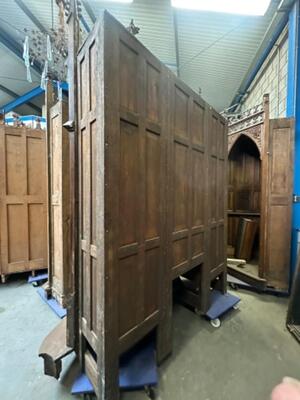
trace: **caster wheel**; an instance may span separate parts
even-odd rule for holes
[[[84,400],[95,400],[95,396],[92,394],[85,394],[84,396]]]
[[[234,283],[229,283],[230,288],[237,291],[238,289],[237,285]]]
[[[145,386],[144,388],[146,395],[150,398],[148,399],[155,400],[156,398],[156,394],[153,387],[149,386]]]
[[[215,328],[219,328],[221,326],[221,322],[219,318],[215,318],[217,319],[210,320],[210,322],[211,326]]]
[[[196,308],[195,307],[194,311],[197,316],[202,316],[202,313],[200,309]]]
[[[239,304],[235,304],[237,305],[233,306],[234,311],[235,310],[239,310]]]

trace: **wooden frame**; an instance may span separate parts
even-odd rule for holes
[[[205,308],[209,303],[211,280],[220,275],[225,278],[225,200],[226,188],[223,175],[226,165],[226,121],[178,79],[120,24],[105,12],[80,50],[78,57],[79,95],[79,190],[80,270],[81,281],[80,290],[81,361],[100,398],[118,398],[118,357],[156,327],[158,362],[171,352],[171,285],[173,279],[195,268],[203,268],[203,296],[197,296],[197,305],[205,297]],[[209,188],[208,172],[214,174],[214,186]],[[211,216],[206,218],[205,208],[211,202]],[[209,136],[214,140],[208,143]]]
[[[47,267],[47,177],[45,131],[38,129],[32,129],[25,127],[16,127],[0,125],[0,210],[1,232],[1,258],[0,271],[3,283],[5,280],[5,276],[16,272],[33,271]]]
[[[205,309],[209,304],[211,281],[226,274],[225,247],[226,218],[225,214],[226,186],[222,175],[226,166],[226,121],[207,105],[202,99],[183,83],[145,48],[142,44],[108,13],[104,11],[78,53],[77,70],[71,77],[78,75],[78,142],[74,146],[74,183],[74,188],[79,187],[79,219],[74,226],[79,268],[73,263],[75,280],[73,301],[68,308],[66,334],[70,340],[72,332],[75,339],[72,345],[78,354],[81,366],[93,384],[98,399],[117,400],[119,396],[118,379],[119,357],[148,334],[156,333],[156,355],[159,363],[170,354],[172,347],[172,281],[182,274],[198,285],[198,293],[193,298],[199,308]],[[61,356],[69,351],[70,341],[53,346],[53,340],[60,335],[62,327],[58,328],[44,342],[40,352],[49,374],[59,374]],[[214,170],[214,186],[209,185],[210,170]],[[75,113],[67,125],[77,127]],[[73,49],[74,41],[73,37],[69,48]],[[75,231],[78,222],[78,237]],[[75,85],[72,94],[77,93]]]
[[[71,238],[71,229],[72,217],[70,187],[70,151],[69,132],[62,126],[67,120],[67,103],[60,101],[51,108],[49,115],[50,120],[48,140],[49,140],[49,173],[50,177],[49,182],[49,201],[51,205],[51,211],[49,214],[50,234],[49,241],[49,252],[51,252],[49,271],[48,286],[47,290],[49,295],[53,296],[63,307],[67,307],[67,299],[72,289],[73,276],[72,275]]]
[[[230,119],[229,125],[228,154],[239,139],[243,135],[251,139],[256,145],[260,153],[261,167],[260,227],[260,247],[258,278],[256,284],[252,277],[246,276],[247,282],[261,286],[264,279],[266,285],[282,290],[288,290],[289,282],[290,245],[291,237],[291,213],[293,186],[292,176],[294,140],[294,123],[292,119],[282,118],[269,120],[269,96],[265,95],[262,104],[242,114],[240,118]],[[240,278],[243,273],[230,266],[230,272]]]

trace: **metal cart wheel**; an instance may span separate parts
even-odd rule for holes
[[[210,322],[211,326],[217,329],[218,328],[221,326],[221,322],[219,318],[217,318],[210,320]]]
[[[197,316],[202,316],[202,313],[200,309],[196,308],[195,307],[194,311]]]
[[[229,283],[230,288],[237,291],[238,290],[238,286],[234,283]]]
[[[234,311],[235,310],[239,310],[240,309],[239,304],[237,304],[233,306]]]
[[[84,394],[84,400],[95,400],[95,395],[93,394]]]
[[[156,398],[156,394],[154,388],[151,386],[146,385],[145,387],[144,385],[144,389],[146,394],[151,400],[155,400]]]

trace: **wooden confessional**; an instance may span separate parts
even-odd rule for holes
[[[294,135],[293,120],[285,118],[275,119],[269,119],[269,99],[266,95],[262,104],[240,115],[229,120],[228,141],[228,260],[228,273],[250,284],[262,289],[268,286],[280,290],[287,290],[289,282],[291,219]],[[236,265],[233,259],[245,259],[246,264]]]

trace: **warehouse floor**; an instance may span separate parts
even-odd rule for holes
[[[285,317],[287,305],[287,299],[238,291],[242,301],[239,311],[234,311],[224,319],[221,329],[213,329],[207,322],[181,306],[174,306],[174,354],[160,369],[160,381],[157,399],[168,400],[237,400],[268,399],[272,388],[285,374],[300,379],[299,356],[300,346],[285,329]],[[22,279],[9,279],[9,283],[0,287],[0,400],[55,400],[77,398],[70,395],[70,385],[74,376],[78,371],[72,355],[64,362],[61,382],[43,375],[42,360],[37,357],[39,345],[50,329],[56,325],[58,319],[40,299],[34,288]],[[122,400],[137,400],[148,399],[142,391],[123,394]]]

